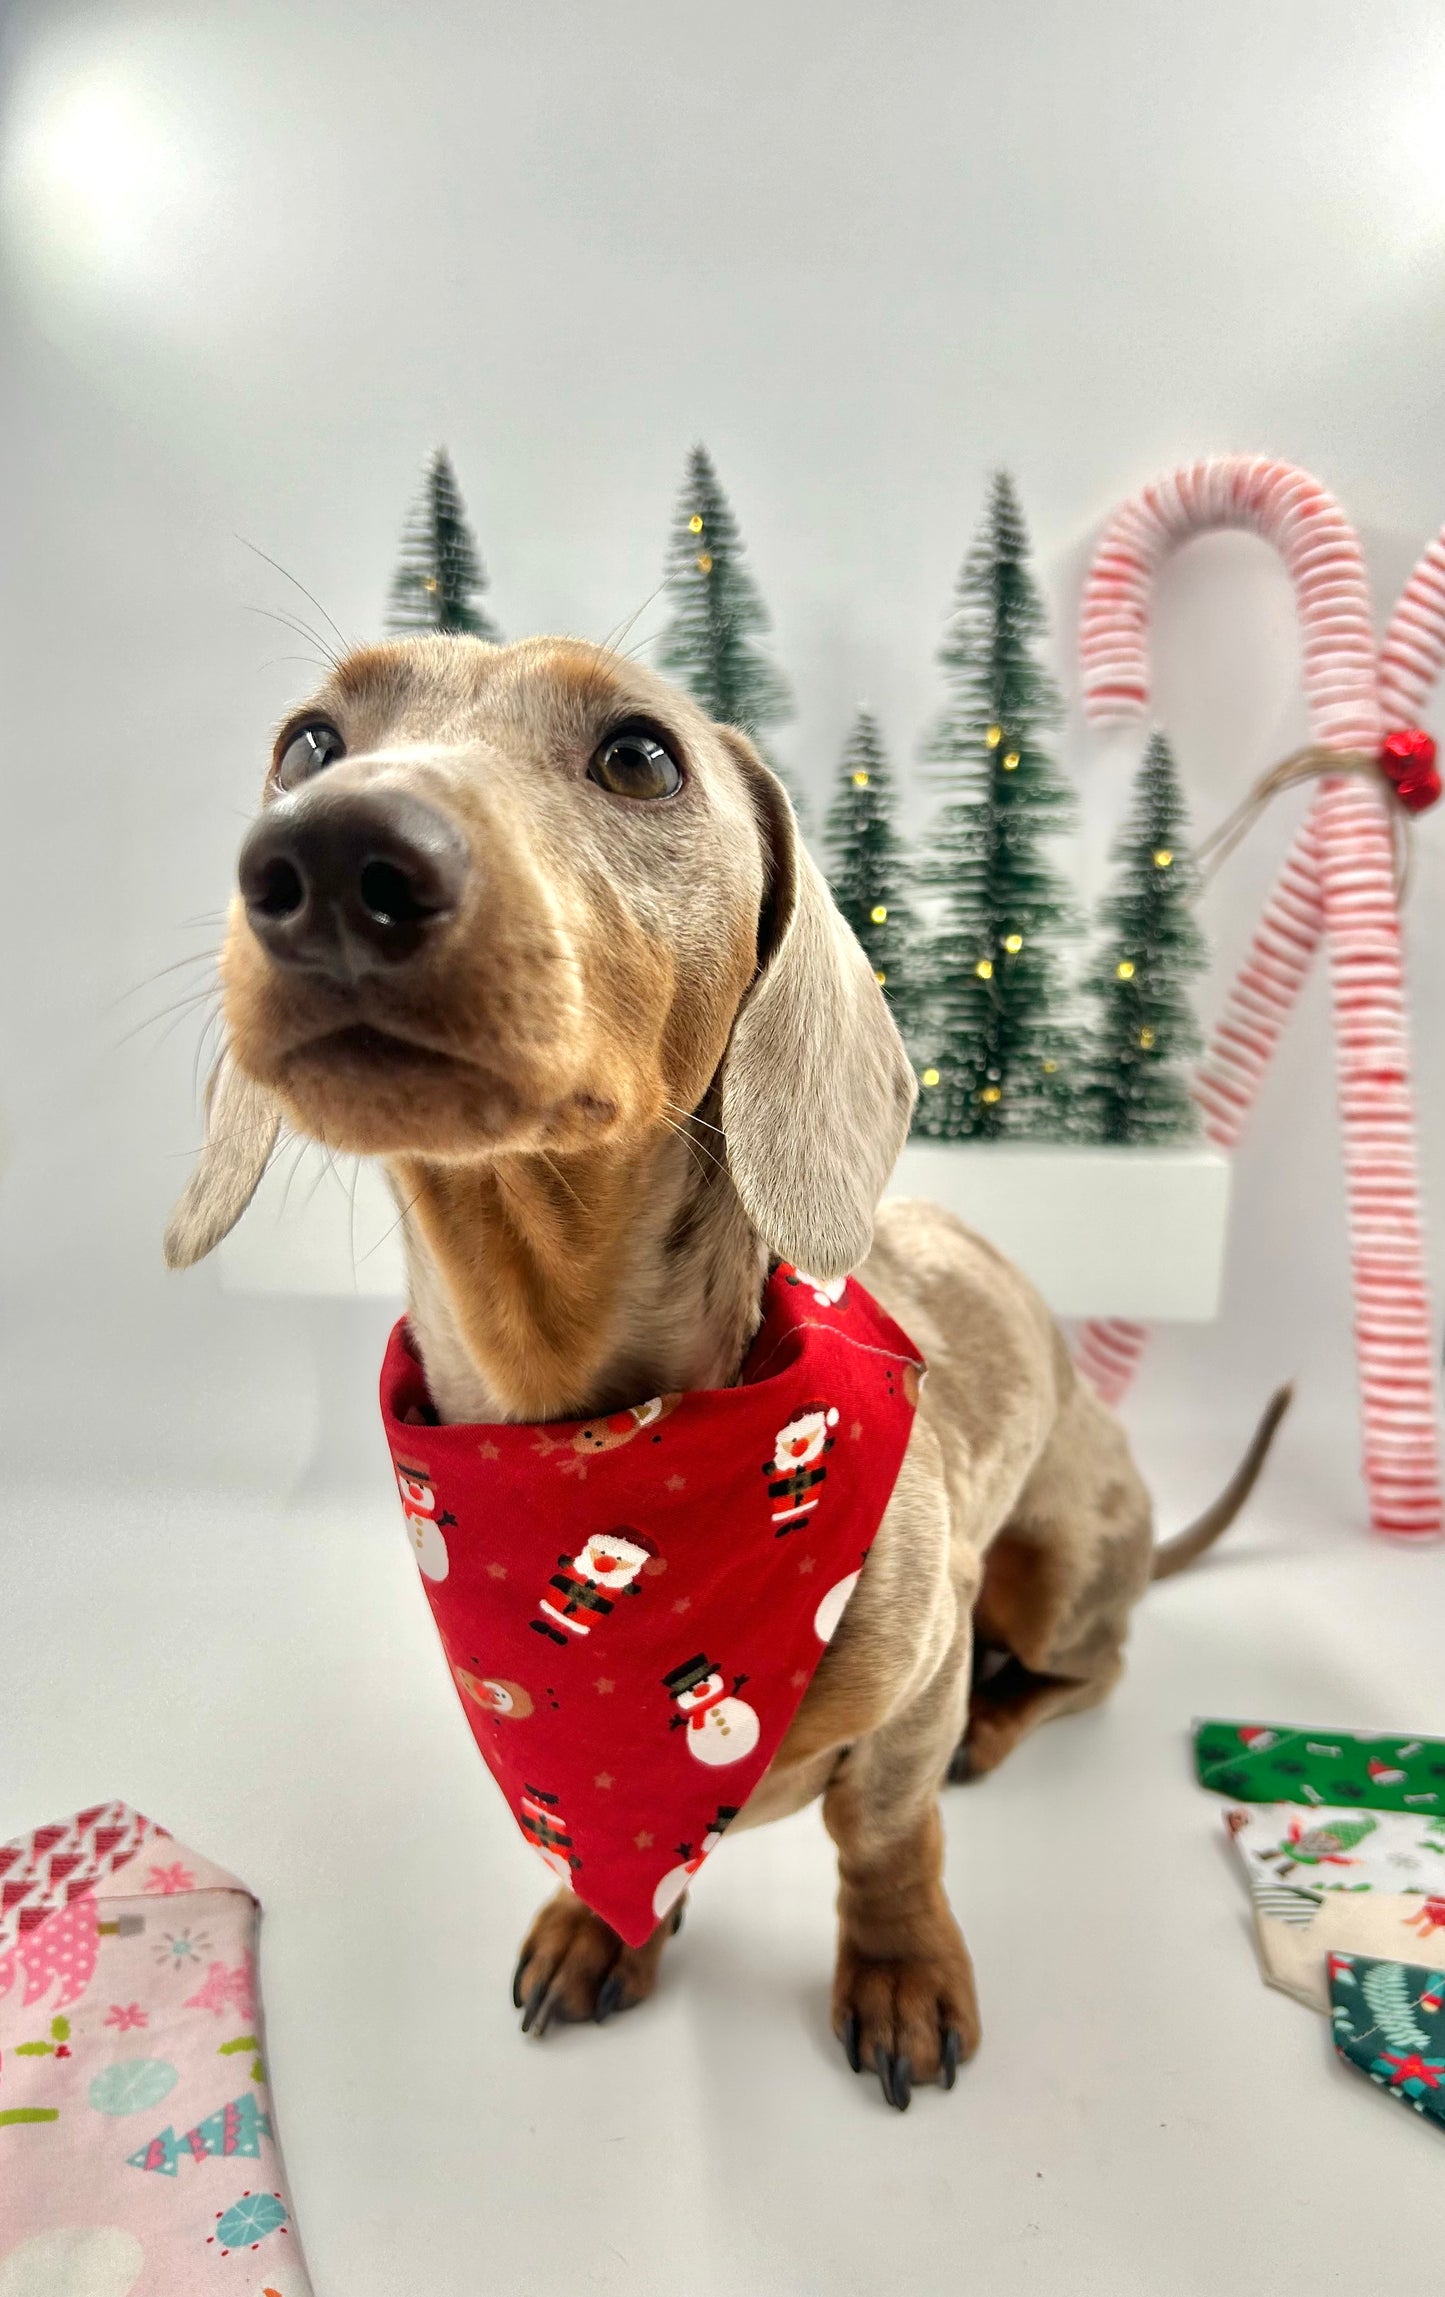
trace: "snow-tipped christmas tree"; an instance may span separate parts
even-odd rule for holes
[[[772,626],[760,593],[744,561],[744,547],[735,518],[704,446],[693,448],[674,521],[665,578],[673,616],[659,643],[658,666],[676,676],[711,717],[744,730],[763,750],[766,730],[792,715],[787,685],[758,641]]]
[[[863,947],[905,1038],[909,1037],[919,1009],[910,958],[917,924],[903,891],[909,869],[905,848],[896,824],[896,790],[878,726],[868,710],[859,709],[843,753],[835,792],[824,825],[823,846],[830,885],[837,905]]]
[[[390,633],[435,632],[463,633],[496,643],[501,635],[480,602],[488,582],[447,450],[438,448],[431,458],[403,536],[402,557],[393,581],[386,624]]]
[[[1198,1129],[1184,1066],[1202,1042],[1186,984],[1207,962],[1207,949],[1194,912],[1199,882],[1186,845],[1187,811],[1172,753],[1162,733],[1150,740],[1134,785],[1131,807],[1113,850],[1118,877],[1099,908],[1100,944],[1082,985],[1095,1007],[1081,1108],[1088,1137],[1115,1143],[1157,1142],[1188,1137]]]
[[[940,656],[953,695],[926,749],[946,800],[932,826],[924,881],[942,895],[940,920],[921,946],[917,969],[929,992],[916,1131],[934,1138],[1075,1138],[1076,1032],[1067,1014],[1060,946],[1077,930],[1074,903],[1048,852],[1048,840],[1073,824],[1074,798],[1046,743],[1062,714],[1058,691],[1040,656],[1047,629],[1043,605],[1029,567],[1027,534],[1011,480],[999,472],[984,522],[963,568]]]

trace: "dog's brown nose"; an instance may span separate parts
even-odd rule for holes
[[[459,834],[439,812],[410,795],[390,789],[336,790],[322,779],[267,809],[248,834],[239,857],[238,878],[250,925],[275,962],[350,983],[367,974],[393,970],[415,958],[454,914],[462,896],[468,865],[467,849]]]

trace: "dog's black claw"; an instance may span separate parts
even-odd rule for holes
[[[521,1987],[521,1977],[530,1957],[525,1949],[518,1960],[513,1976],[511,1990],[513,2005],[517,2010],[522,2008],[523,1998]]]
[[[848,2017],[840,2037],[849,2066],[854,2075],[861,2071],[860,2036],[860,2023],[857,2013],[852,2013]]]
[[[974,1776],[971,1751],[967,1739],[963,1739],[957,1746],[948,1767],[947,1778],[950,1783],[970,1783]]]
[[[954,2087],[961,2056],[961,2037],[957,2028],[949,2028],[945,2033],[943,2042],[941,2076],[942,2085],[946,2090]]]
[[[535,1985],[527,1999],[521,2022],[521,2029],[524,2034],[532,2032],[536,2027],[539,2037],[546,2031],[545,2020],[541,2025],[537,2023],[545,2004],[548,1993],[548,1983],[543,1979]]]
[[[912,2091],[912,2070],[910,2058],[904,2056],[897,2059],[894,2064],[892,2102],[899,2111],[906,2111],[910,2102]]]
[[[875,2047],[874,2063],[887,2104],[901,2111],[907,2109],[911,2092],[910,2080],[906,2075],[901,2092],[899,2086],[900,2064],[880,2044]]]
[[[594,2007],[594,2018],[597,2023],[604,2022],[621,2007],[623,1995],[623,1981],[615,1971],[604,1980],[598,1991]]]

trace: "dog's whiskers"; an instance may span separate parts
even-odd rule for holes
[[[246,548],[276,570],[313,605],[329,625],[343,649],[350,651],[354,645],[319,599],[282,564],[239,533],[234,537]]]

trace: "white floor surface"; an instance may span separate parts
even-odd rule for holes
[[[25,1494],[0,1621],[8,1741],[0,1751],[0,1839],[107,1795],[124,1796],[248,1880],[266,1905],[262,1969],[279,2124],[318,2297],[835,2297],[963,2291],[989,2297],[1354,2297],[1441,2286],[1445,2136],[1333,2061],[1325,2023],[1260,1983],[1218,1800],[1191,1783],[1185,1730],[1193,1712],[1441,1730],[1445,1553],[1393,1553],[1363,1533],[1344,1434],[1337,1461],[1295,1432],[1257,1505],[1216,1559],[1148,1599],[1125,1685],[1107,1711],[1047,1728],[985,1785],[947,1793],[948,1881],[979,1970],[985,2046],[952,2095],[922,2092],[904,2117],[885,2110],[875,2081],[851,2078],[827,2027],[833,1878],[817,1813],[726,1844],[700,1886],[654,2002],[609,2026],[523,2040],[508,1995],[512,1962],[540,1882],[467,1736],[383,1476],[353,1502],[311,1494],[282,1505],[199,1492],[44,1488]],[[1207,1495],[1226,1466],[1233,1435],[1167,1442],[1151,1441],[1167,1521]]]

